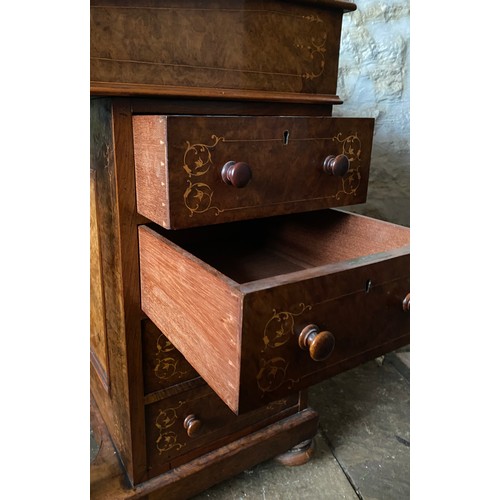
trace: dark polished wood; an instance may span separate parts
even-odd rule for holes
[[[327,173],[333,175],[342,177],[348,172],[349,166],[349,158],[343,154],[338,155],[330,155],[325,158],[323,165],[323,170]]]
[[[198,419],[195,415],[191,414],[185,418],[185,419],[183,424],[187,434],[190,437],[196,437],[199,433],[203,424],[202,425],[202,421]]]
[[[339,101],[336,93],[341,27],[343,12],[356,9],[354,4],[346,2],[319,3],[313,2],[292,2],[249,0],[243,4],[232,0],[211,0],[201,3],[197,0],[157,0],[146,5],[131,1],[92,0],[90,12],[90,61],[91,93],[103,95],[174,95],[184,97],[247,99],[259,101],[272,99],[290,101],[335,103]]]
[[[374,120],[370,118],[292,117],[230,117],[135,115],[134,120],[134,134],[137,202],[138,212],[161,226],[174,229],[313,210],[363,203],[366,199],[372,143]],[[324,160],[329,155],[345,157],[348,171],[342,175],[330,175],[324,171]],[[231,161],[239,162],[241,183],[245,188],[236,190],[225,182],[227,164]]]
[[[229,185],[233,186],[237,188],[242,188],[246,186],[251,180],[252,176],[252,172],[251,168],[247,163],[243,162],[239,162],[229,161],[222,167],[221,172],[221,177],[224,182]]]
[[[311,358],[315,361],[324,361],[332,354],[335,344],[335,337],[330,331],[321,331],[317,325],[312,324],[306,326],[300,333],[298,339],[299,346],[300,348],[309,352]]]
[[[406,312],[409,312],[410,310],[410,293],[408,293],[405,297],[402,303],[403,310]]]
[[[163,391],[163,397],[165,397],[171,392],[172,388],[181,383],[195,379],[199,377],[198,373],[194,370],[181,353],[177,350],[163,333],[156,327],[152,321],[146,318],[142,320],[141,324],[142,340],[143,364],[144,390],[145,400],[156,399],[155,393]]]
[[[213,450],[249,433],[257,430],[298,411],[298,393],[269,404],[253,412],[248,412],[243,416],[237,417],[206,384],[194,389],[189,389],[176,395],[147,405],[146,409],[147,447],[149,470],[149,477],[153,477],[171,468],[176,467],[191,460],[195,457]]]
[[[127,113],[127,106],[115,100],[93,98],[91,102],[91,169],[95,171],[95,186],[96,212],[99,222],[99,235],[102,287],[105,306],[106,340],[109,369],[109,388],[103,384],[91,350],[91,390],[121,457],[129,478],[138,482],[146,478],[144,416],[142,404],[143,396],[142,384],[130,384],[130,380],[141,380],[142,374],[140,350],[140,319],[141,315],[138,276],[137,225],[140,221],[135,208],[133,169],[130,164],[132,143],[126,131],[128,121],[130,133],[131,120]],[[96,303],[91,301],[91,315],[95,313]]]
[[[103,279],[103,274],[101,256],[101,247],[99,231],[99,219],[97,207],[97,171],[91,168],[90,173],[90,279],[90,340],[91,362],[105,389],[109,391],[109,363],[106,330],[106,311],[104,298]]]
[[[128,500],[133,499],[180,500],[189,498],[207,489],[215,484],[255,465],[293,448],[297,443],[310,439],[316,434],[318,422],[318,414],[310,409],[306,409],[239,438],[222,447],[198,457],[185,464],[132,487],[128,484],[108,431],[95,404],[91,401],[91,425],[100,447],[98,454],[90,466],[90,497],[94,500]]]
[[[193,99],[201,98],[210,100],[225,99],[254,102],[255,101],[264,102],[300,104],[307,104],[319,106],[324,105],[330,108],[334,105],[339,105],[344,102],[336,95],[302,94],[287,92],[268,92],[248,90],[240,90],[213,88],[193,88],[159,85],[139,84],[107,83],[90,81],[91,94],[95,96],[119,96],[128,97],[132,96],[171,97]],[[307,111],[306,115],[312,114]]]

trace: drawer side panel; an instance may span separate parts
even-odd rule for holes
[[[226,282],[192,259],[184,252],[146,226],[139,226],[139,235],[141,287],[141,299],[142,309],[177,349],[182,352],[187,360],[212,387],[231,409],[237,411],[237,395],[239,391],[240,357],[240,334],[241,296]]]
[[[169,208],[169,199],[166,166],[167,162],[166,147],[166,118],[161,116],[133,116],[133,133],[137,208],[138,212],[153,220],[164,227],[170,227]]]

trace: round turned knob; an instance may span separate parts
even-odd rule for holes
[[[325,158],[323,165],[323,169],[326,173],[337,176],[344,176],[347,172],[349,168],[349,160],[347,156],[342,154],[336,156],[334,155],[330,155]]]
[[[409,312],[410,310],[410,293],[408,293],[404,299],[402,303],[402,307],[405,312]]]
[[[222,167],[221,174],[222,178],[225,183],[233,186],[239,188],[245,187],[250,181],[252,177],[252,172],[250,167],[247,163],[239,162],[229,161]]]
[[[315,361],[322,361],[328,358],[333,352],[335,345],[335,337],[330,331],[319,331],[319,327],[313,324],[306,326],[299,335],[299,340],[298,340],[300,348],[304,350],[309,350],[310,357]]]
[[[195,437],[199,432],[202,426],[202,424],[200,420],[195,417],[195,415],[191,414],[186,417],[184,421],[184,427],[186,430],[189,437]]]

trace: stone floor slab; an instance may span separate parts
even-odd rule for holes
[[[406,346],[402,348],[385,356],[385,362],[391,363],[407,380],[410,380],[410,346]]]
[[[270,460],[240,474],[214,487],[195,497],[196,500],[216,499],[221,500],[255,499],[276,500],[320,500],[324,499],[339,500],[359,500],[338,463],[332,454],[325,440],[319,434],[315,439],[316,449],[312,459],[305,465],[294,467],[287,467]]]
[[[379,364],[375,362],[369,362],[357,368],[339,375],[312,388],[310,392],[310,405],[320,413],[320,428],[337,460],[351,480],[361,498],[367,500],[403,500],[409,498],[410,460],[410,383],[389,363]]]

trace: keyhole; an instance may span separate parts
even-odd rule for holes
[[[283,143],[284,145],[288,145],[289,137],[289,131],[287,130],[286,129],[283,133]]]

